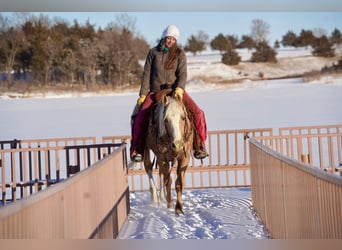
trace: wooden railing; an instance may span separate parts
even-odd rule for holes
[[[281,128],[278,132],[270,128],[215,131],[208,132],[207,149],[210,156],[202,161],[192,158],[185,177],[186,188],[202,188],[252,186],[253,205],[274,238],[339,238],[341,233],[336,228],[341,225],[341,188],[339,176],[322,171],[322,169],[332,172],[341,167],[341,137],[342,125],[334,126],[302,127]],[[0,225],[2,237],[15,237],[19,234],[14,229],[8,232],[1,229],[5,223],[12,223],[17,225],[24,220],[29,224],[28,228],[33,228],[33,221],[25,217],[11,222],[6,218],[22,208],[33,209],[35,202],[44,204],[45,210],[37,209],[41,214],[48,210],[56,210],[57,216],[71,214],[68,220],[73,221],[71,217],[80,218],[77,213],[87,217],[99,216],[88,213],[90,209],[93,213],[94,200],[88,199],[92,195],[94,184],[101,190],[101,195],[96,200],[106,203],[105,208],[110,210],[91,233],[88,226],[86,232],[78,228],[66,229],[70,226],[58,224],[51,233],[43,226],[48,232],[33,236],[27,232],[23,233],[23,237],[48,238],[77,238],[82,237],[101,238],[116,234],[125,217],[115,220],[113,216],[120,210],[129,211],[128,186],[131,192],[148,190],[149,186],[143,164],[127,164],[128,173],[115,173],[103,171],[109,176],[102,177],[96,175],[85,177],[89,166],[105,165],[109,169],[115,166],[126,166],[130,140],[130,136],[105,136],[99,144],[94,137],[33,140],[10,140],[0,142],[0,172],[2,205],[8,205],[0,208],[2,221]],[[127,185],[125,190],[118,199],[117,203],[110,199],[112,210],[106,200],[105,193],[111,197],[113,190],[113,180],[117,180],[120,175],[119,184],[123,179]],[[66,206],[63,198],[73,196],[78,198],[74,201],[68,199],[70,213],[61,209],[59,202]],[[51,193],[58,192],[57,198],[47,201],[46,196]],[[47,223],[57,223],[44,214]],[[121,153],[113,152],[117,145],[126,144],[118,149]],[[77,178],[79,184],[66,184]],[[155,180],[158,180],[158,171],[154,170]],[[63,184],[69,194],[62,192]],[[38,213],[31,217],[40,220]],[[49,191],[49,186],[58,191]],[[111,159],[115,154],[115,164]],[[78,209],[88,210],[81,213]],[[45,197],[41,200],[33,197]],[[56,208],[49,206],[54,203]],[[105,214],[101,209],[101,216]],[[32,198],[26,199],[31,194]],[[252,142],[249,146],[249,138]],[[107,160],[109,154],[111,160]],[[302,163],[295,160],[306,162]]]
[[[312,165],[316,165],[329,171],[340,170],[341,154],[334,153],[328,154],[323,154],[323,149],[330,149],[323,144],[341,146],[340,140],[335,137],[336,133],[342,131],[342,125],[330,125],[328,126],[316,126],[281,128],[277,131],[270,128],[208,131],[207,148],[210,156],[202,161],[192,158],[186,174],[186,188],[234,187],[239,186],[251,186],[250,173],[248,139],[255,137],[262,137],[266,144],[285,155],[307,162]],[[89,145],[96,145],[96,137],[68,138],[29,140],[10,140],[1,142],[0,157],[0,167],[2,198],[2,203],[19,199],[45,188],[62,180],[94,163],[110,151],[107,146],[110,144],[127,143],[127,155],[130,144],[130,135],[123,136],[103,136],[100,144],[94,147]],[[143,164],[131,164],[128,178],[131,191],[143,191],[149,188]],[[321,135],[331,133],[331,139],[317,139],[316,135]],[[299,137],[306,139],[301,142],[297,141]],[[276,140],[283,137],[282,143]],[[157,170],[155,172],[156,178],[158,178]],[[100,145],[103,152],[99,152]],[[322,152],[316,155],[315,151]]]
[[[189,166],[186,172],[185,181],[185,188],[204,188],[227,187],[250,186],[250,179],[248,138],[256,136],[272,136],[272,128],[261,128],[259,129],[244,129],[234,130],[212,131],[208,132],[207,149],[210,156],[202,161],[192,158]],[[145,191],[149,189],[148,181],[142,162],[131,166],[128,176],[130,191]],[[129,149],[130,136],[107,136],[103,138],[103,143],[114,143],[123,142],[127,143]],[[154,177],[157,185],[159,184],[158,177],[158,171],[154,170]],[[172,173],[173,180],[176,179],[175,169]]]
[[[342,133],[335,133],[302,134],[262,137],[256,137],[255,139],[259,141],[273,150],[283,155],[301,162],[308,163],[309,165],[318,167],[323,170],[338,174],[342,174]]]
[[[279,128],[279,134],[280,136],[291,135],[302,135],[309,134],[307,135],[315,134],[319,135],[320,134],[325,134],[342,133],[342,125],[325,125],[321,126],[301,126],[291,127]]]
[[[342,177],[334,172],[335,167],[341,166],[341,133],[339,129],[332,131],[322,127],[315,128],[311,127],[302,129],[292,129],[286,131],[302,131],[298,133],[284,133],[287,135],[255,138],[250,139],[250,157],[253,207],[273,238],[292,239],[324,239],[328,238],[337,239],[342,239]],[[327,168],[330,172],[322,171]]]
[[[127,166],[125,145],[121,145],[110,154],[90,167],[58,184],[48,188],[31,196],[27,199],[22,199],[0,208],[0,239],[74,239],[97,238],[115,238],[123,225],[129,212],[129,190],[127,180]]]
[[[1,198],[0,205],[6,205],[7,202],[13,202],[33,194],[61,181],[82,170],[92,165],[114,150],[119,144],[96,144],[96,137],[82,137],[80,138],[66,138],[50,139],[28,140],[22,140],[2,141],[0,152],[0,174]]]

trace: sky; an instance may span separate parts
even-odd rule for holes
[[[249,35],[251,31],[250,27],[253,19],[261,19],[270,25],[269,41],[272,46],[276,39],[280,41],[285,34],[290,30],[299,35],[302,29],[311,30],[324,29],[329,36],[336,27],[342,32],[342,12],[309,12],[305,11],[301,12],[296,11],[290,12],[276,12],[272,11],[262,12],[258,11],[252,12],[248,11],[238,12],[228,12],[224,11],[216,12],[186,12],[182,11],[174,12],[142,12],[32,12],[32,14],[38,15],[42,14],[47,15],[52,19],[58,17],[66,20],[72,24],[75,19],[81,24],[85,24],[87,20],[97,28],[100,27],[105,28],[110,22],[116,22],[118,16],[125,13],[136,22],[135,28],[137,33],[144,38],[152,47],[160,37],[163,30],[170,24],[176,25],[180,31],[180,38],[178,42],[184,46],[191,35],[197,35],[200,30],[209,35],[210,40],[220,33],[227,35],[237,35],[240,39],[242,35]],[[10,12],[3,13],[3,15],[11,15]]]

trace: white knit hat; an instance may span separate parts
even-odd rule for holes
[[[163,31],[162,35],[162,39],[163,38],[170,36],[174,37],[177,41],[179,39],[180,33],[178,28],[174,25],[170,25]]]

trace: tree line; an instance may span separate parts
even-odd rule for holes
[[[72,25],[61,19],[53,21],[46,16],[42,15],[38,17],[31,15],[16,16],[14,20],[19,23],[14,23],[10,20],[0,15],[0,72],[6,73],[1,76],[10,86],[15,80],[24,79],[34,84],[45,85],[51,85],[61,83],[84,85],[88,89],[100,84],[112,86],[114,88],[129,84],[136,84],[141,75],[142,68],[138,61],[145,57],[149,47],[146,41],[135,34],[135,20],[124,14],[116,18],[118,22],[108,24],[107,28],[95,30],[94,26],[88,22],[81,26],[76,19]]]
[[[149,49],[149,45],[144,38],[138,35],[135,26],[136,20],[126,14],[122,14],[116,17],[116,22],[109,23],[107,27],[95,29],[95,25],[90,24],[89,21],[82,25],[75,20],[71,25],[64,20],[56,18],[52,20],[45,15],[36,16],[28,14],[17,13],[11,20],[0,15],[0,80],[11,86],[16,81],[22,79],[38,86],[64,84],[80,86],[90,89],[101,85],[116,88],[128,85],[134,85],[140,82],[142,67],[140,60],[144,60]],[[318,56],[335,56],[334,47],[342,42],[341,32],[336,28],[329,37],[322,29],[316,34],[309,30],[304,30],[298,35],[291,31],[287,32],[282,38],[281,42],[276,41],[273,47],[269,46],[268,39],[270,25],[260,19],[253,19],[250,28],[250,34],[244,35],[240,39],[234,35],[225,35],[221,32],[210,41],[208,35],[201,31],[196,35],[191,35],[183,47],[185,51],[195,54],[206,50],[208,45],[213,50],[219,51],[222,56],[222,62],[228,65],[236,65],[242,60],[235,49],[244,48],[253,51],[250,62],[277,62],[275,48],[279,48],[280,42],[283,46],[304,47],[311,46],[313,55]]]
[[[193,53],[194,55],[205,50],[209,45],[211,49],[220,51],[222,58],[222,62],[228,65],[237,65],[241,60],[241,58],[235,49],[244,49],[253,50],[250,61],[253,62],[277,62],[275,49],[279,48],[281,43],[285,47],[311,47],[313,56],[330,57],[335,56],[335,48],[342,43],[342,35],[339,29],[335,28],[329,37],[323,29],[318,29],[314,31],[302,29],[299,35],[295,34],[293,31],[289,31],[283,36],[281,41],[276,40],[272,48],[268,41],[268,36],[270,27],[267,23],[260,19],[253,19],[250,28],[250,34],[246,35],[242,35],[240,40],[237,35],[225,35],[221,33],[216,36],[210,41],[207,40],[208,36],[202,32],[199,32],[197,36],[193,35],[188,39],[187,43],[184,47],[185,51]]]

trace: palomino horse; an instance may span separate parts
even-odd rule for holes
[[[150,116],[149,125],[147,130],[144,154],[144,166],[149,179],[150,188],[152,201],[157,204],[158,198],[156,186],[154,182],[152,173],[153,167],[150,157],[150,150],[152,150],[155,156],[159,167],[160,187],[159,197],[160,201],[167,202],[167,208],[173,208],[174,206],[171,190],[172,179],[171,174],[172,168],[176,167],[177,173],[177,178],[175,183],[175,187],[177,195],[177,199],[175,209],[176,214],[183,214],[182,196],[182,192],[184,185],[184,179],[186,170],[190,160],[193,143],[193,135],[194,131],[192,123],[189,118],[186,108],[181,100],[177,100],[173,97],[164,94],[157,103]]]

